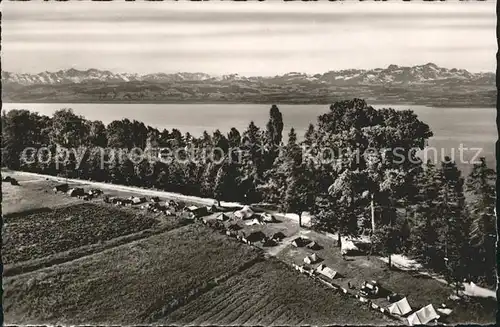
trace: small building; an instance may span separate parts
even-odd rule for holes
[[[310,243],[307,245],[307,249],[308,248],[312,250],[320,250],[323,248],[316,242],[314,241]]]
[[[252,243],[261,241],[262,240],[266,237],[264,233],[261,231],[256,231],[251,233],[246,237],[247,241],[248,241]]]
[[[397,315],[402,316],[409,314],[412,310],[411,306],[410,306],[406,297],[404,297],[404,298],[390,305],[388,308],[389,313]]]
[[[278,243],[274,240],[270,238],[266,238],[268,237],[264,238],[262,245],[265,247],[270,247],[278,245],[276,244]]]
[[[55,186],[53,190],[57,193],[58,192],[68,192],[69,188],[69,185],[67,184],[61,184],[56,186]]]
[[[301,215],[302,226],[307,227],[311,227],[314,217],[310,212],[303,211]]]
[[[324,265],[325,264],[321,264],[316,268],[316,272],[329,279],[329,280],[333,280],[337,274],[337,272],[331,268]]]
[[[350,254],[359,253],[360,251],[358,247],[350,240],[342,240],[341,245],[341,253],[346,255]]]
[[[253,217],[254,216],[254,212],[250,207],[246,205],[240,210],[234,212],[234,216],[239,219],[249,219]]]
[[[193,205],[185,208],[186,211],[191,213],[197,217],[199,217],[208,214],[207,209],[206,207],[198,207]]]
[[[261,221],[268,223],[271,223],[276,221],[276,220],[274,216],[268,213],[262,213],[261,216]]]
[[[263,225],[266,224],[262,222],[257,218],[255,218],[245,224],[249,226],[259,225]]]
[[[110,197],[109,196],[108,201],[111,203],[115,204],[121,201],[122,199],[118,197]]]
[[[84,196],[85,194],[84,189],[82,188],[72,188],[66,193],[72,197],[80,196]]]
[[[286,236],[281,232],[277,232],[273,234],[271,238],[279,242],[283,240]]]
[[[214,205],[210,206],[207,206],[206,209],[208,213],[213,213],[217,212],[217,207]]]
[[[412,314],[407,318],[410,326],[417,325],[423,325],[428,324],[433,321],[435,321],[441,317],[437,314],[437,313],[431,303]]]
[[[89,190],[89,195],[96,196],[97,196],[103,193],[103,191],[99,189],[94,188],[94,189]]]
[[[144,203],[146,202],[146,198],[144,197],[133,197],[130,199],[132,204],[139,204]]]
[[[220,221],[224,221],[229,220],[229,216],[225,215],[227,214],[222,213],[218,215],[216,219]]]
[[[292,241],[292,245],[296,247],[302,247],[310,243],[310,240],[304,237],[298,237]]]

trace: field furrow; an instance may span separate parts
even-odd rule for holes
[[[228,274],[236,273],[243,263],[252,261],[259,257],[259,252],[252,248],[236,242],[201,225],[190,225],[129,244],[121,246],[87,257],[75,261],[30,273],[4,279],[4,311],[6,323],[88,323],[95,324],[142,323],[168,316],[171,311],[179,308],[190,295],[205,288],[208,283],[218,277]],[[205,260],[208,256],[213,260]]]
[[[168,324],[185,323],[199,325],[205,324],[216,325],[253,325],[272,324],[276,325],[293,324],[301,321],[308,324],[342,324],[348,321],[357,324],[391,324],[395,323],[381,314],[359,306],[359,302],[331,290],[309,278],[296,272],[273,258],[258,263],[235,275],[228,280],[176,310],[166,319],[155,321],[155,324]],[[199,312],[199,308],[211,305],[211,310],[206,310],[194,320],[183,318],[196,316]],[[226,293],[233,294],[229,297],[223,297],[222,302],[220,295]],[[235,293],[235,285],[242,285]]]
[[[239,286],[226,293],[214,294],[223,289],[216,287],[212,298],[204,297],[202,296],[198,299],[187,304],[171,314],[168,318],[179,323],[194,323],[195,320],[205,315],[210,313],[216,307],[221,304],[227,303],[229,299],[233,297],[233,294],[237,292],[244,287],[240,284]],[[176,320],[176,315],[182,316],[182,320]],[[183,311],[187,311],[186,315],[183,315]]]

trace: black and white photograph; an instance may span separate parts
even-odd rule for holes
[[[334,326],[495,325],[497,312],[497,222],[496,218],[497,142],[497,22],[495,1],[47,1],[6,1],[1,2],[1,131],[3,318],[4,325],[98,326],[119,325],[210,326]]]

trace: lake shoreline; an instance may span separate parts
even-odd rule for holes
[[[33,102],[25,101],[3,101],[3,104],[74,104],[124,104],[131,105],[129,104],[160,105],[222,105],[269,105],[273,104],[280,105],[323,105],[328,106],[332,104],[332,102],[291,102],[285,101],[267,102],[238,102],[216,101],[144,101],[73,101],[69,102],[65,101],[53,101],[47,102],[37,101]],[[369,105],[399,106],[419,106],[440,109],[468,109],[472,108],[477,109],[496,109],[496,106],[489,106],[482,104],[460,104],[452,103],[449,105],[444,105],[429,103],[398,102],[387,105],[387,101],[370,100],[366,100]]]

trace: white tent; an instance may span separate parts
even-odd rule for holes
[[[314,241],[310,243],[307,246],[307,248],[314,250],[320,250],[321,248],[321,246],[316,242]]]
[[[432,321],[438,319],[440,317],[436,312],[433,307],[431,303],[411,315],[408,318],[408,322],[410,326],[417,325],[422,325],[427,324]]]
[[[216,219],[222,221],[228,220],[229,218],[226,214],[222,213],[219,215],[218,215]]]
[[[242,219],[247,219],[251,218],[254,214],[253,210],[248,206],[244,206],[242,209],[234,212],[234,216],[237,218]]]
[[[317,262],[318,260],[319,262],[319,258],[314,252],[313,254],[304,258],[304,262],[307,264],[312,264]]]
[[[359,251],[358,247],[350,240],[344,239],[342,239],[341,244],[341,253],[346,254],[347,254],[350,252],[354,252]]]
[[[261,217],[264,222],[273,222],[275,221],[275,217],[272,215],[267,213],[263,213],[262,212]]]
[[[388,307],[388,311],[392,314],[403,316],[411,312],[412,310],[408,302],[406,297],[392,304]]]
[[[189,206],[186,208],[187,210],[192,212],[198,210],[198,207],[193,205],[194,206]]]
[[[324,265],[325,264],[320,264],[316,269],[317,272],[322,275],[330,279],[334,279],[337,273],[336,271],[331,268]]]
[[[144,197],[132,197],[131,201],[133,202],[131,203],[138,204],[146,202],[146,198]]]

